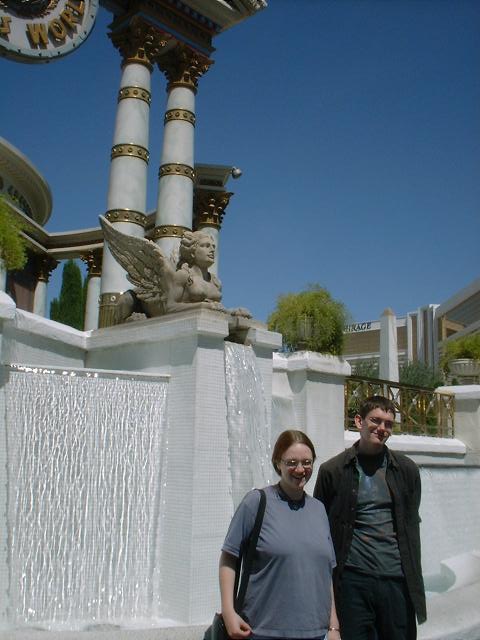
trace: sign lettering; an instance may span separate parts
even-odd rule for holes
[[[88,36],[94,24],[99,0],[60,0],[53,2],[46,0],[35,0],[29,3],[22,2],[20,11],[18,5],[19,0],[0,0],[0,54],[22,62],[47,62],[67,54],[76,49]]]
[[[346,325],[344,332],[347,333],[354,333],[358,332],[367,331],[371,329],[372,322],[364,322],[362,323],[357,323]]]

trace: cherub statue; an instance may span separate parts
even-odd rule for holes
[[[127,273],[127,278],[136,288],[125,292],[120,297],[117,309],[117,322],[122,322],[135,312],[142,312],[148,317],[154,317],[181,310],[201,307],[227,312],[221,302],[222,294],[220,280],[208,271],[215,260],[215,242],[209,234],[202,231],[186,231],[181,238],[178,263],[175,257],[166,258],[159,247],[151,240],[127,235],[119,231],[101,215],[100,220],[104,235],[112,254]],[[252,317],[246,309],[236,309],[228,311],[236,316]]]

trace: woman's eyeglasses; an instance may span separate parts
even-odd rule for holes
[[[288,460],[281,459],[281,462],[284,463],[287,468],[291,469],[295,469],[300,466],[304,468],[311,468],[313,464],[313,460],[311,459],[297,460],[292,459]]]

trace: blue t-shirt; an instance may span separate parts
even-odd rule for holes
[[[331,608],[331,575],[336,562],[330,534],[329,525],[323,503],[305,494],[305,503],[299,509],[292,509],[288,501],[280,496],[276,486],[265,487],[266,507],[247,590],[242,616],[246,618],[256,635],[277,638],[315,638],[323,636],[328,630]],[[222,550],[238,557],[242,543],[250,534],[253,528],[260,498],[259,491],[253,490],[246,495],[233,517]]]

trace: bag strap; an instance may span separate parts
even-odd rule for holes
[[[234,592],[237,594],[235,600],[235,609],[238,613],[242,610],[247,588],[254,557],[266,507],[266,495],[264,489],[259,489],[260,495],[260,500],[255,521],[254,526],[245,547],[245,550],[242,554],[237,567]],[[239,581],[240,583],[238,590],[236,588]]]

